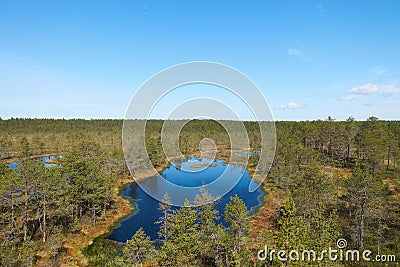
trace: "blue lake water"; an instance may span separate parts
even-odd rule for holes
[[[261,188],[251,193],[248,190],[251,179],[249,172],[242,166],[226,164],[224,160],[216,160],[200,159],[196,157],[190,157],[188,161],[181,163],[178,167],[172,166],[165,169],[161,174],[162,178],[178,185],[192,187],[200,186],[205,183],[211,183],[223,173],[225,172],[229,175],[241,175],[241,178],[231,191],[222,197],[216,205],[221,217],[225,206],[229,201],[231,196],[238,195],[245,203],[248,209],[253,211],[260,205],[265,193]],[[141,226],[153,241],[158,238],[159,225],[154,223],[163,215],[158,209],[159,205],[159,201],[150,196],[139,186],[135,183],[123,187],[121,191],[121,195],[132,203],[135,207],[131,214],[127,215],[111,232],[107,238],[119,242],[125,242],[130,239]],[[145,182],[147,185],[162,191],[162,187],[165,183],[160,182],[159,177],[150,177]],[[198,172],[198,168],[192,167],[195,164],[204,164],[212,163],[216,166],[205,168]],[[174,198],[181,192],[175,191]],[[224,224],[223,218],[219,221]],[[188,198],[194,198],[194,195]],[[181,198],[187,197],[186,195]]]
[[[50,160],[52,160],[57,158],[61,158],[64,156],[60,155],[55,155],[57,156],[49,156],[38,158],[36,159],[42,162],[43,162],[45,167],[50,167],[58,165],[56,164],[46,163]],[[20,163],[19,161],[16,161],[7,165],[14,171],[16,168]]]

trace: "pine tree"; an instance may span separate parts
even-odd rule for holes
[[[230,202],[226,206],[224,212],[224,218],[226,222],[227,222],[229,226],[228,230],[233,240],[233,255],[237,255],[240,263],[243,254],[245,254],[241,252],[246,248],[244,244],[245,240],[245,236],[247,233],[249,225],[249,214],[245,204],[237,195],[230,198]]]
[[[66,185],[64,180],[60,173],[60,169],[56,167],[57,168],[42,168],[40,174],[38,178],[37,189],[38,195],[37,206],[39,217],[38,219],[40,227],[39,228],[42,233],[42,241],[45,243],[48,235],[48,221],[57,220],[61,217],[67,215],[67,208],[64,204],[64,197]],[[57,190],[53,189],[57,188]]]
[[[199,227],[197,214],[196,210],[192,207],[190,202],[186,200],[183,206],[179,209],[173,210],[172,214],[170,217],[170,225],[168,228],[168,239],[163,243],[160,254],[162,266],[196,266],[198,263],[200,254],[198,241],[200,237],[198,229]]]
[[[14,171],[13,173],[9,167],[0,163],[0,211],[1,211],[0,215],[1,223],[0,227],[1,231],[0,242],[0,266],[13,266],[17,265],[17,249],[19,242],[19,231],[17,223],[17,218],[19,214],[17,207],[17,200],[19,197],[19,192],[16,187],[16,176]]]
[[[172,213],[172,209],[171,200],[168,194],[169,193],[165,193],[162,200],[159,205],[159,209],[162,213],[162,215],[156,223],[156,224],[160,224],[160,229],[158,233],[159,236],[162,242],[164,242],[168,240],[170,235],[170,224]]]
[[[35,208],[35,198],[37,195],[37,188],[38,180],[40,176],[43,171],[43,165],[36,161],[32,160],[27,160],[22,162],[17,166],[16,170],[17,178],[17,187],[22,193],[19,199],[21,201],[23,230],[23,240],[24,242],[28,241],[29,234],[28,231],[29,223],[31,219],[34,215],[33,212]]]
[[[126,244],[122,250],[122,261],[129,266],[142,266],[146,262],[155,258],[157,252],[152,242],[151,241],[149,236],[147,236],[142,228],[139,228],[130,240],[128,240]]]
[[[383,203],[387,197],[388,193],[386,186],[383,184],[382,180],[373,170],[369,170],[365,165],[360,165],[354,170],[352,175],[346,180],[346,189],[347,189],[343,198],[347,205],[348,218],[351,224],[351,229],[349,229],[358,248],[364,248],[367,237],[375,238],[376,234],[375,234],[378,229],[378,235],[382,235],[380,227],[373,227],[374,224],[378,222],[382,223],[387,215],[383,207],[388,206]]]
[[[296,215],[296,210],[295,205],[292,198],[286,204],[281,210],[281,216],[278,222],[279,230],[275,237],[276,241],[277,249],[286,251],[286,257],[292,249],[298,251],[303,249],[305,239],[304,235],[307,230],[303,223],[302,219]]]
[[[367,121],[363,122],[358,133],[356,137],[357,147],[359,158],[365,162],[371,165],[376,172],[380,163],[383,162],[386,157],[387,149],[388,146],[385,142],[385,128],[383,123],[376,117],[370,117]]]
[[[105,213],[104,212],[111,201],[112,177],[107,172],[105,157],[104,152],[96,143],[90,142],[82,142],[74,147],[66,156],[64,160],[65,163],[62,169],[62,175],[65,177],[68,184],[68,188],[67,195],[69,199],[69,207],[72,212],[71,216],[72,218],[76,217],[80,218],[84,213],[89,212],[92,216],[93,223],[96,223],[98,216]]]
[[[62,227],[60,226],[54,226],[50,233],[50,234],[47,240],[47,244],[49,251],[50,254],[54,261],[57,257],[61,250],[63,246],[62,235]]]
[[[199,230],[200,237],[199,242],[201,256],[203,264],[207,265],[214,264],[218,261],[220,249],[221,238],[219,228],[215,221],[219,219],[218,212],[215,208],[215,204],[214,199],[204,188],[200,188],[200,194],[195,196],[195,203],[200,225]]]
[[[24,156],[28,156],[30,153],[31,147],[30,149],[30,144],[27,138],[26,137],[22,137],[20,142],[21,148],[21,155]]]

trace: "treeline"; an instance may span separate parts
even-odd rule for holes
[[[46,168],[41,161],[35,160],[22,161],[13,172],[7,165],[0,165],[0,209],[1,213],[0,224],[0,266],[33,266],[41,256],[46,256],[50,255],[54,261],[52,265],[56,263],[57,255],[63,251],[63,238],[65,234],[81,231],[81,225],[90,220],[93,224],[101,217],[112,204],[113,177],[110,171],[111,167],[105,156],[107,154],[97,144],[90,142],[82,142],[66,154],[59,166]]]
[[[311,148],[310,152],[319,152],[329,157],[338,166],[346,167],[358,160],[368,161],[376,167],[384,165],[388,168],[397,169],[400,156],[400,121],[382,121],[375,117],[371,117],[364,121],[356,121],[351,117],[345,121],[336,121],[330,117],[324,120],[297,122],[275,122],[278,141],[278,151],[291,149],[300,152],[306,148]],[[105,149],[123,158],[121,132],[123,120],[77,120],[31,119],[10,119],[8,120],[0,120],[0,157],[25,156],[49,153],[55,153],[68,151],[76,144],[84,140],[96,140]],[[219,148],[230,148],[229,136],[225,129],[217,122],[208,120],[194,120],[186,124],[180,133],[179,144],[183,153],[189,153],[198,150],[199,142],[206,137],[213,139]],[[156,166],[165,159],[161,144],[161,130],[164,122],[160,120],[149,120],[146,124],[146,144],[150,155]],[[260,149],[260,130],[257,122],[244,122],[249,138],[251,148],[255,150]],[[307,158],[312,156],[308,155],[300,155]]]
[[[397,169],[400,153],[400,121],[382,121],[375,117],[370,117],[365,121],[357,122],[351,117],[345,121],[336,122],[330,117],[325,121],[293,122],[277,122],[278,149],[278,153],[282,149],[295,149],[296,152],[306,148],[312,148],[313,152],[317,151],[326,155],[338,166],[344,167],[353,166],[355,161],[359,160],[370,163],[375,169],[385,165],[387,169]],[[303,157],[309,157],[312,155],[303,155]]]
[[[107,150],[116,153],[120,152],[121,148],[121,134],[122,120],[93,120],[73,119],[69,120],[59,119],[16,119],[0,120],[0,159],[16,157],[23,157],[40,154],[66,152],[81,141],[94,140]]]

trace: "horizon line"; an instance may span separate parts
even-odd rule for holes
[[[177,121],[188,120],[192,121],[196,120],[201,121],[224,121],[247,122],[304,122],[323,121],[327,121],[328,118],[323,119],[317,118],[319,119],[292,120],[259,120],[261,121],[255,120],[245,120],[219,119],[201,119],[195,118],[197,119],[185,118],[174,119],[154,118],[143,119],[137,118],[134,119],[118,118],[67,118],[35,117],[14,117],[2,118],[0,115],[0,121],[19,120],[52,120],[69,121],[78,120],[89,121],[93,121],[118,120],[122,121],[127,120],[137,120],[160,121]],[[381,119],[377,117],[379,121],[394,122],[399,122],[400,119]],[[351,116],[356,122],[360,122],[367,121],[371,117],[376,117],[372,115],[366,119],[362,120],[357,120]],[[334,122],[346,122],[346,120],[338,120],[332,117]]]

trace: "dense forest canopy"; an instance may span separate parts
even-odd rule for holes
[[[155,266],[261,266],[265,263],[256,259],[257,251],[266,245],[287,250],[306,248],[319,250],[334,245],[339,237],[346,238],[349,248],[368,249],[379,254],[393,254],[399,260],[400,236],[400,121],[382,121],[373,116],[364,121],[357,121],[350,117],[347,121],[336,121],[330,117],[325,120],[297,122],[293,121],[280,121],[275,123],[277,140],[275,157],[264,186],[268,193],[264,206],[251,218],[239,197],[232,198],[223,215],[217,213],[213,204],[172,210],[168,204],[159,205],[166,217],[160,218],[162,246],[155,246],[141,229],[120,251],[111,245],[106,248],[90,247],[84,250],[87,259],[85,264],[96,266],[136,266],[146,262]],[[122,120],[92,120],[10,119],[0,121],[0,211],[0,266],[18,266],[79,264],[66,245],[71,234],[85,236],[85,226],[102,224],[108,216],[116,212],[118,199],[115,189],[130,176],[122,151]],[[217,121],[195,120],[186,124],[180,133],[179,142],[182,153],[186,155],[198,152],[200,141],[205,138],[213,139],[218,149],[217,158],[228,158],[231,152],[229,134]],[[145,138],[147,151],[154,167],[165,167],[166,160],[161,143],[162,120],[149,120],[146,127]],[[260,149],[260,129],[257,122],[244,122],[252,151]],[[47,168],[33,158],[50,154],[60,154],[64,157],[56,161],[57,166]],[[258,153],[252,153],[248,167],[251,173],[258,162]],[[215,218],[224,216],[228,226],[216,225]],[[208,193],[202,191],[197,200],[207,203]],[[16,160],[20,162],[14,172],[7,165]],[[292,266],[311,264],[301,262],[287,262]],[[316,265],[332,266],[332,262],[322,261]],[[271,261],[270,266],[279,266],[281,262]],[[340,262],[339,266],[356,263]]]

